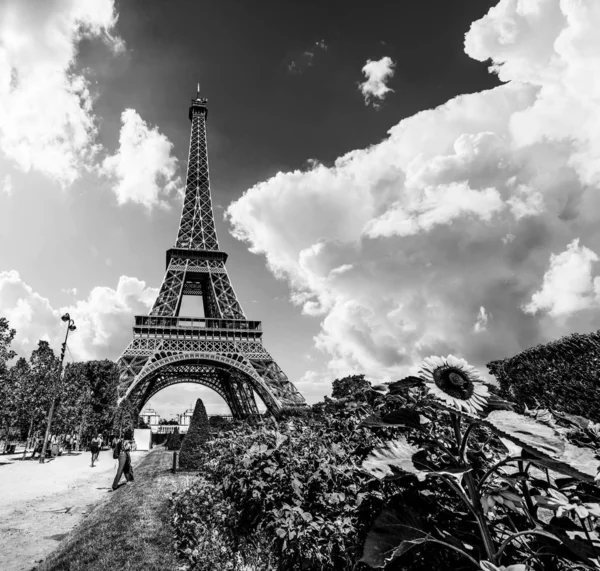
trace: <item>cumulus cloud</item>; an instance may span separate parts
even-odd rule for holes
[[[379,60],[369,60],[361,70],[366,77],[366,81],[360,84],[359,88],[364,97],[366,105],[372,104],[375,108],[379,105],[376,100],[383,100],[388,92],[394,91],[386,85],[387,81],[394,75],[394,70],[395,64],[390,57],[385,56]]]
[[[70,337],[69,346],[71,353],[76,360],[98,359],[105,358],[116,359],[132,339],[133,316],[137,314],[146,314],[157,296],[158,290],[147,286],[144,282],[132,277],[121,276],[115,289],[108,287],[95,287],[86,298],[62,308],[53,307],[49,300],[33,290],[20,276],[16,271],[0,271],[0,314],[6,317],[17,332],[13,346],[20,356],[28,357],[41,339],[49,341],[57,352],[64,338],[64,326],[59,317],[67,311],[75,321],[77,329]]]
[[[591,271],[600,247],[600,192],[600,110],[596,103],[600,93],[600,80],[596,71],[600,64],[600,4],[596,2],[503,0],[473,25],[465,37],[465,53],[480,61],[487,61],[505,84],[492,90],[459,96],[436,108],[421,112],[393,126],[384,142],[343,155],[329,168],[315,162],[309,169],[278,174],[252,187],[226,210],[234,235],[248,243],[252,252],[265,255],[269,269],[291,285],[292,300],[322,321],[315,345],[328,354],[331,375],[361,372],[379,380],[413,372],[422,358],[431,354],[457,353],[484,370],[489,360],[510,356],[526,348],[574,331],[587,332],[600,327],[597,282]],[[567,284],[563,274],[568,271],[574,282]]]
[[[172,155],[173,145],[167,137],[158,131],[157,127],[150,128],[134,109],[127,109],[121,115],[122,124],[119,139],[119,148],[115,154],[104,159],[100,172],[114,180],[113,190],[120,205],[130,202],[140,204],[150,209],[155,206],[167,207],[166,197],[181,185],[181,181],[177,174],[177,159]]]
[[[122,50],[123,44],[119,38],[112,35],[117,19],[113,0],[5,0],[0,6],[0,150],[23,171],[36,170],[67,186],[79,176],[81,169],[98,150],[95,144],[96,128],[88,82],[75,68],[78,42],[83,38],[99,38],[115,51]]]
[[[542,311],[547,311],[552,317],[567,316],[582,310],[597,307],[600,303],[600,277],[592,278],[592,265],[599,260],[597,254],[588,248],[579,245],[579,240],[575,239],[570,243],[565,251],[557,255],[551,254],[549,267],[544,275],[541,289],[533,294],[530,302],[524,306],[524,311],[533,314]]]

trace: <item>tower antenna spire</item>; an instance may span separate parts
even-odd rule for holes
[[[199,98],[200,90],[200,85],[198,81],[197,86],[197,98]]]

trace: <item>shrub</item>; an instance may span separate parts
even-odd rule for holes
[[[200,468],[203,463],[202,447],[209,439],[210,435],[208,418],[205,407],[201,399],[197,399],[194,411],[187,434],[181,445],[180,459],[179,464],[180,468],[187,470],[195,470]]]
[[[170,434],[169,434],[167,439],[166,444],[167,449],[171,451],[175,450],[179,450],[181,447],[181,439],[178,428],[174,428],[176,429]]]
[[[499,381],[502,396],[532,408],[539,406],[586,417],[595,422],[600,422],[600,385],[598,381],[598,369],[600,365],[600,331],[585,335],[573,334],[553,342],[528,349],[510,358],[493,361],[487,364],[489,370]]]

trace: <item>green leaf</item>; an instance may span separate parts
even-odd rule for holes
[[[408,443],[405,439],[401,437],[394,441],[388,442],[385,446],[374,449],[364,461],[362,465],[363,470],[376,477],[381,479],[387,476],[394,476],[391,466],[395,467],[402,471],[414,474],[422,481],[425,477],[423,472],[417,469],[413,463],[412,458],[420,449]]]
[[[556,430],[529,417],[510,411],[494,411],[489,414],[484,423],[494,429],[495,432],[514,442],[535,455],[546,455],[554,458],[563,454],[565,447],[565,442]]]
[[[411,511],[410,507],[405,507],[402,512],[384,508],[374,523],[368,535],[364,546],[363,555],[360,561],[365,563],[373,568],[383,568],[391,561],[401,556],[414,546],[425,542],[431,537],[422,530],[423,523],[417,514]]]
[[[369,416],[361,422],[360,426],[375,427],[400,426],[411,428],[420,428],[420,417],[419,413],[413,410],[402,408],[387,414],[382,415],[378,413]]]
[[[592,540],[593,546],[586,538],[585,532],[566,517],[559,518],[555,517],[550,522],[549,526],[552,533],[558,537],[570,551],[576,555],[583,561],[588,564],[594,564],[596,556],[596,551],[600,549],[600,538],[596,532],[588,532]],[[594,567],[599,568],[595,564]]]

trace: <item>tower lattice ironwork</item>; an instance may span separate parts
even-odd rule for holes
[[[243,418],[258,412],[254,394],[258,394],[271,412],[306,405],[305,400],[263,346],[261,322],[247,320],[230,282],[225,265],[227,254],[219,250],[211,200],[206,132],[207,102],[198,92],[190,107],[191,132],[185,196],[175,248],[167,250],[165,275],[155,303],[147,316],[136,316],[132,340],[117,362],[120,372],[119,401],[129,398],[139,410],[148,400],[165,387],[182,382],[200,383],[216,391],[227,403],[235,417]],[[183,295],[202,296],[204,318],[181,317],[179,313]]]

